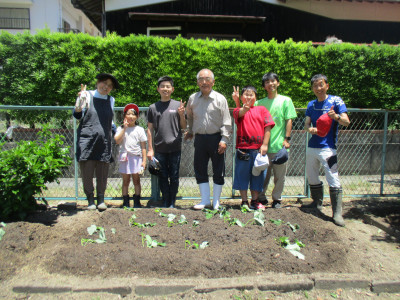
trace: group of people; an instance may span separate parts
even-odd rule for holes
[[[215,81],[213,72],[208,69],[201,69],[196,76],[199,91],[191,95],[187,102],[173,100],[171,96],[174,91],[174,81],[169,75],[158,78],[157,89],[161,100],[149,106],[147,117],[147,131],[138,125],[139,107],[131,102],[123,108],[123,124],[117,128],[113,122],[113,112],[115,99],[108,94],[120,86],[113,74],[103,73],[97,75],[96,90],[86,91],[86,86],[82,85],[72,114],[79,120],[76,158],[80,166],[83,188],[88,200],[88,209],[95,209],[93,177],[96,173],[97,210],[105,210],[104,195],[107,183],[109,164],[113,161],[111,145],[112,138],[120,145],[119,168],[123,181],[122,187],[123,207],[130,207],[129,185],[132,178],[135,190],[133,197],[133,207],[141,207],[140,198],[141,190],[140,177],[149,161],[159,164],[159,184],[163,201],[152,205],[174,208],[179,187],[179,171],[183,139],[194,139],[194,172],[201,196],[201,202],[192,207],[198,211],[208,207],[218,210],[225,176],[225,153],[232,130],[232,122],[227,99],[213,88]],[[292,101],[289,97],[278,94],[279,76],[271,72],[262,76],[262,87],[269,95],[257,101],[257,89],[250,84],[241,89],[234,86],[232,96],[236,106],[232,114],[237,128],[234,180],[232,188],[240,191],[242,204],[263,211],[268,203],[266,193],[272,174],[274,174],[274,185],[271,196],[273,208],[280,208],[285,181],[292,128],[292,119],[296,118],[296,112]],[[323,185],[319,178],[320,164],[324,168],[332,204],[333,220],[336,225],[344,226],[342,215],[342,190],[338,175],[336,148],[338,125],[346,126],[350,123],[345,104],[340,97],[327,94],[329,84],[326,75],[318,74],[311,78],[311,87],[317,99],[310,101],[307,107],[304,130],[311,134],[306,154],[307,166],[306,172],[310,187],[312,203],[301,207],[321,211],[324,196]],[[207,164],[211,161],[213,175],[212,204]],[[248,202],[248,188],[251,194],[252,201]]]

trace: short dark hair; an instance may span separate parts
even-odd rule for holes
[[[262,87],[264,87],[266,81],[275,79],[278,83],[279,81],[279,76],[275,73],[271,72],[267,72],[269,73],[264,74],[262,78]]]
[[[257,90],[254,86],[250,85],[248,85],[242,88],[241,95],[243,95],[246,90],[252,90],[255,94],[257,98]]]
[[[311,79],[311,86],[313,86],[314,82],[321,79],[325,81],[325,83],[329,83],[328,82],[327,76],[326,76],[322,74],[318,74],[314,75]]]
[[[158,88],[162,82],[166,81],[170,82],[171,86],[174,86],[174,82],[172,78],[169,76],[163,76],[159,78],[157,84]]]

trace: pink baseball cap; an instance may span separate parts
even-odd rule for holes
[[[331,127],[332,121],[333,120],[329,117],[328,113],[325,113],[318,118],[316,122],[317,131],[317,135],[321,137],[325,137],[329,132]]]

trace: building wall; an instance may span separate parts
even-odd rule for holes
[[[71,29],[77,29],[81,32],[87,33],[94,36],[100,36],[101,33],[86,16],[83,12],[73,7],[70,0],[0,0],[0,7],[23,8],[29,8],[30,12],[30,33],[35,34],[38,30],[48,28],[53,32],[58,32],[60,28],[64,28],[63,21],[69,22]],[[18,29],[2,29],[14,34],[23,32],[26,30]]]

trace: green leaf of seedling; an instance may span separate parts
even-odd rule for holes
[[[283,221],[280,219],[276,220],[274,219],[270,219],[269,221],[274,224],[278,226],[280,226],[281,225]]]
[[[84,246],[85,246],[90,243],[96,243],[94,240],[90,239],[86,239],[82,238],[81,241],[81,245]]]
[[[237,225],[240,227],[245,227],[245,223],[244,225],[239,219],[235,218],[231,219],[229,219],[229,224],[230,226]]]
[[[335,293],[331,293],[330,296],[336,299],[337,297],[338,299],[338,295]]]
[[[167,217],[168,215],[160,211],[159,215],[162,217]]]
[[[284,248],[288,250],[289,250],[289,252],[298,258],[304,260],[305,258],[303,254],[301,253],[300,252],[300,247],[296,244],[290,244],[285,247]]]
[[[202,210],[204,211],[206,215],[206,219],[210,219],[211,218],[216,214],[218,213],[218,210],[204,209]]]
[[[95,225],[91,225],[91,226],[87,228],[87,231],[89,235],[90,235],[94,234],[97,230],[97,226]]]
[[[124,207],[123,209],[127,211],[132,211],[132,212],[136,211],[136,209],[132,207]]]
[[[185,240],[185,249],[188,249],[193,248],[198,249],[199,245],[197,243],[193,242],[193,243],[189,240]]]
[[[182,214],[179,220],[178,219],[178,224],[183,225],[183,224],[187,224],[188,222],[185,216],[183,215]]]
[[[241,212],[244,213],[250,212],[253,210],[251,209],[250,209],[248,205],[242,205],[240,208]]]
[[[81,245],[86,245],[89,243],[106,243],[107,240],[105,234],[105,229],[102,227],[94,225],[91,225],[91,226],[87,228],[88,234],[91,235],[97,233],[99,234],[99,238],[95,240],[89,239],[81,239]]]
[[[288,225],[294,233],[295,232],[301,227],[297,224],[292,225],[290,222],[287,222],[286,225]]]
[[[176,215],[172,214],[168,214],[167,217],[168,217],[168,221],[173,221],[176,217]]]
[[[113,234],[117,233],[116,232],[116,229],[115,228],[111,228],[112,235]]]
[[[262,211],[255,211],[254,214],[254,219],[256,223],[257,224],[263,226],[264,226],[265,222],[265,216]]]
[[[197,220],[193,220],[192,226],[195,227],[199,226],[200,222]]]
[[[304,248],[305,246],[305,244],[300,241],[296,239],[295,238],[295,242],[300,248]]]
[[[290,242],[289,238],[284,236],[280,237],[276,239],[279,243],[280,246],[282,247],[286,247]]]
[[[221,218],[229,218],[231,214],[229,213],[231,212],[227,211],[225,207],[220,207],[218,210],[220,217]]]
[[[158,213],[162,211],[162,208],[155,208],[155,212]]]
[[[141,233],[142,238],[142,242],[143,248],[145,243],[148,248],[153,248],[159,246],[163,247],[167,244],[165,243],[157,242],[157,241],[152,239],[149,235],[145,235],[144,233]]]

